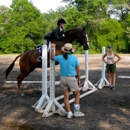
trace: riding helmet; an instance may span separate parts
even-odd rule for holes
[[[60,23],[66,24],[65,23],[67,22],[65,20],[61,18],[61,19],[58,20],[57,24],[59,27]]]

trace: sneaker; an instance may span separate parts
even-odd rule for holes
[[[80,112],[82,111],[76,110],[75,109],[74,116],[75,117],[80,117],[84,116],[84,113]]]
[[[41,56],[38,56],[37,61],[39,62],[43,61],[42,60]]]
[[[111,86],[107,86],[107,89],[111,89]]]
[[[112,88],[111,86],[111,90],[115,90],[115,89],[114,85]]]
[[[72,112],[68,114],[67,113],[67,118],[69,118],[69,119],[73,117],[73,113]]]

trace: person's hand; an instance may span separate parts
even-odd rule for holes
[[[80,84],[81,84],[79,79],[78,81],[78,85],[80,88]]]
[[[118,62],[114,60],[112,61],[114,65],[115,64]]]
[[[65,37],[65,34],[62,34],[63,37]]]
[[[51,43],[51,48],[55,48],[56,44],[55,43]]]
[[[104,60],[104,63],[107,64],[107,62],[108,61]]]

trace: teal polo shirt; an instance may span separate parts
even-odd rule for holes
[[[72,54],[68,54],[68,59],[67,60],[62,56],[64,55],[59,55],[54,57],[54,61],[59,63],[60,65],[60,75],[63,76],[69,77],[72,76],[76,76],[77,74],[76,67],[79,66],[79,62],[77,57],[73,56]]]

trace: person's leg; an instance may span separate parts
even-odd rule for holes
[[[112,77],[111,75],[112,79],[112,90],[115,90],[116,77],[116,64],[113,64],[111,72]]]
[[[65,89],[64,91],[63,89],[64,98],[64,102],[67,112],[67,118],[71,118],[73,115],[73,113],[71,111],[69,101],[69,89]]]
[[[115,86],[116,80],[116,74],[114,73],[112,73],[112,86]]]
[[[110,65],[107,65],[106,67],[106,71],[108,75],[109,86],[109,90],[111,88],[112,84],[111,72],[111,68]]]
[[[112,73],[112,90],[115,90],[116,76],[116,74],[114,73]]]
[[[79,104],[80,101],[79,100],[80,93],[79,90],[75,90],[77,91],[73,91],[73,93],[75,97],[74,105],[75,104]]]
[[[108,73],[108,78],[110,86],[111,88],[112,84],[112,73]]]
[[[64,91],[63,89],[64,98],[64,102],[67,112],[68,112],[72,111],[70,110],[69,97],[69,89],[65,89]]]
[[[80,110],[80,101],[79,96],[80,98],[80,94],[79,90],[75,90],[77,91],[73,91],[74,97],[75,95],[74,108],[74,115],[75,117],[79,117],[84,116],[84,112],[83,114]]]

